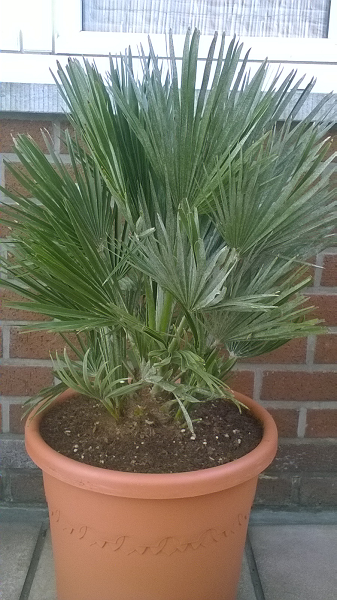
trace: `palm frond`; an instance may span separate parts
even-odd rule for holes
[[[181,61],[176,58],[172,35],[168,41],[168,57],[160,62],[150,41],[148,54],[140,48],[141,76],[136,79],[131,51],[110,62],[110,70],[105,81],[94,64],[71,59],[65,69],[58,66],[56,82],[69,110],[69,120],[76,134],[64,134],[69,160],[66,164],[54,150],[47,135],[48,158],[29,136],[19,136],[14,146],[23,169],[7,162],[7,168],[27,192],[20,194],[0,188],[13,202],[3,209],[5,223],[11,227],[11,260],[0,259],[8,278],[0,278],[0,284],[26,299],[10,305],[44,315],[50,319],[25,328],[59,332],[76,356],[72,360],[67,353],[55,359],[55,373],[62,383],[44,390],[26,404],[28,409],[40,399],[45,407],[66,385],[100,400],[116,418],[132,394],[146,385],[163,398],[177,418],[184,418],[193,431],[190,411],[193,404],[217,396],[232,397],[224,381],[239,356],[253,356],[274,349],[293,338],[323,331],[301,291],[308,283],[305,266],[309,258],[336,242],[337,209],[330,181],[328,123],[316,119],[330,97],[326,96],[304,121],[297,121],[299,111],[313,88],[313,80],[301,91],[302,80],[293,71],[284,78],[280,72],[268,83],[269,67],[265,60],[252,77],[247,69],[249,53],[243,54],[242,44],[234,38],[227,46],[223,35],[216,54],[217,36],[212,39],[206,61],[198,61],[200,32],[187,32]],[[203,69],[200,90],[197,85],[199,69]],[[279,123],[285,111],[290,115]]]

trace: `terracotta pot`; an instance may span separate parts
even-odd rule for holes
[[[263,408],[247,397],[237,393],[236,398],[246,404],[264,424],[264,434],[261,443],[249,454],[231,463],[203,470],[173,474],[136,474],[105,470],[79,463],[52,450],[40,437],[39,430],[41,414],[28,421],[26,427],[26,447],[29,455],[43,471],[45,490],[49,508],[52,540],[55,564],[58,600],[235,600],[250,510],[254,497],[258,476],[270,463],[276,454],[277,432],[273,419]],[[59,397],[60,401],[70,398],[74,393],[69,391]]]

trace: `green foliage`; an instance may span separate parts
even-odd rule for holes
[[[215,57],[216,37],[212,40],[199,91],[196,85],[199,32],[186,35],[180,76],[171,36],[167,64],[161,65],[151,45],[148,57],[141,49],[142,79],[136,80],[130,51],[113,62],[106,82],[91,63],[71,59],[64,70],[59,65],[57,83],[68,108],[75,136],[65,135],[71,170],[54,151],[47,137],[50,161],[29,137],[19,135],[14,146],[25,172],[8,163],[8,167],[27,192],[23,196],[3,190],[13,203],[3,207],[4,221],[12,227],[12,261],[2,260],[7,276],[0,283],[30,300],[11,305],[46,315],[51,319],[29,327],[59,332],[75,354],[55,357],[54,370],[61,383],[43,391],[27,403],[28,410],[42,399],[44,408],[66,386],[100,400],[113,416],[118,419],[131,395],[145,386],[193,430],[190,411],[194,403],[217,397],[233,397],[224,381],[238,357],[254,356],[271,350],[294,338],[322,331],[300,292],[310,280],[305,275],[309,257],[335,243],[336,202],[329,186],[329,159],[324,159],[329,145],[326,122],[314,121],[327,98],[303,121],[297,122],[297,114],[315,83],[311,82],[302,92],[294,72],[282,80],[279,75],[267,86],[268,65],[264,62],[252,78],[247,71],[248,54],[241,58],[242,46],[232,39],[226,52],[224,36]],[[283,112],[298,94],[298,99],[284,123],[278,124]],[[73,332],[78,336],[75,345],[67,334]]]

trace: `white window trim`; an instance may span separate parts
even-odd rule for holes
[[[0,81],[7,82],[36,83],[54,83],[49,70],[56,71],[56,58],[65,66],[68,56],[82,56],[95,57],[98,69],[104,74],[108,68],[108,55],[119,56],[129,45],[136,57],[141,44],[146,52],[148,48],[148,35],[104,32],[91,32],[82,30],[82,0],[48,0],[53,6],[52,42],[46,51],[32,51],[25,49],[0,52]],[[297,70],[298,76],[307,74],[301,88],[312,78],[318,80],[314,89],[314,94],[326,94],[334,90],[337,94],[337,0],[331,0],[329,38],[301,38],[249,37],[239,36],[244,45],[244,50],[250,49],[249,64],[252,74],[266,57],[271,64],[270,74],[272,75],[281,67],[284,76],[292,70]],[[156,52],[159,57],[166,57],[167,37],[163,34],[150,34]],[[212,36],[202,34],[200,42],[199,56],[201,60],[206,57]],[[176,57],[180,58],[182,54],[184,35],[174,35]]]
[[[55,54],[106,55],[118,56],[128,45],[136,53],[140,44],[147,48],[148,34],[132,33],[92,32],[82,30],[82,0],[54,0],[55,32]],[[287,62],[308,63],[312,62],[330,64],[337,63],[337,0],[331,0],[328,38],[292,38],[270,37],[257,37],[239,36],[246,48],[252,48],[250,59],[261,61],[265,59],[267,55],[270,62]],[[150,36],[158,56],[166,57],[166,42],[164,34],[152,34]],[[201,35],[199,58],[205,58],[212,38],[211,35]],[[174,35],[175,48],[177,57],[181,56],[185,35]]]
[[[299,76],[306,74],[303,86],[313,77],[317,80],[314,93],[330,93],[337,82],[337,0],[331,0],[328,38],[291,38],[269,37],[254,37],[240,36],[240,40],[244,45],[245,50],[251,49],[249,57],[249,67],[253,73],[266,57],[271,64],[271,75],[281,67],[284,76],[292,70],[297,70]],[[55,33],[54,44],[56,54],[97,56],[118,56],[130,46],[133,54],[137,56],[140,45],[147,51],[148,45],[148,34],[135,34],[82,31],[82,0],[54,0]],[[166,56],[167,38],[164,34],[151,34],[151,40],[158,56],[163,58]],[[202,35],[200,40],[199,53],[199,59],[206,58],[212,35]],[[181,57],[185,35],[174,35],[174,45],[177,58]]]

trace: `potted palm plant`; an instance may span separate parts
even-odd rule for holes
[[[59,383],[26,402],[33,413],[26,426],[27,451],[42,471],[49,506],[59,600],[211,600],[234,600],[250,510],[259,473],[272,461],[276,451],[277,431],[269,414],[250,399],[231,390],[227,378],[237,359],[267,353],[293,338],[319,332],[318,322],[300,291],[308,284],[308,259],[333,243],[337,206],[329,189],[327,121],[314,122],[326,99],[303,121],[297,121],[298,112],[313,88],[311,81],[302,92],[294,72],[282,80],[278,74],[267,85],[268,65],[263,63],[252,78],[247,72],[248,53],[241,59],[242,46],[233,39],[226,50],[223,36],[216,54],[217,35],[213,39],[197,86],[199,32],[187,33],[181,64],[176,60],[171,36],[167,60],[162,66],[151,45],[148,56],[141,49],[142,78],[136,79],[131,52],[112,62],[106,82],[92,64],[71,59],[65,69],[58,68],[57,84],[67,106],[74,135],[65,134],[69,162],[63,161],[46,138],[51,161],[28,136],[18,136],[15,150],[25,170],[7,166],[28,192],[24,196],[5,191],[13,201],[4,220],[12,227],[12,259],[4,263],[9,276],[0,282],[27,299],[14,305],[50,317],[34,327],[62,334],[68,349],[52,360]]]

